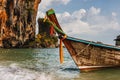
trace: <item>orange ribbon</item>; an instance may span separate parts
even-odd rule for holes
[[[60,39],[59,51],[60,59],[60,63],[62,64],[64,60],[64,59],[63,55],[64,57],[63,50],[62,41],[68,36],[64,35],[63,38]]]

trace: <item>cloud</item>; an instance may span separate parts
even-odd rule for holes
[[[96,15],[100,13],[101,11],[101,9],[100,8],[96,8],[92,6],[89,10],[88,13],[89,11],[90,15]]]
[[[61,4],[66,5],[72,0],[42,0],[39,7],[41,8],[39,10],[43,11],[49,7],[50,6],[58,4],[58,5]]]
[[[101,15],[100,12],[101,14],[101,9],[99,8],[92,7],[87,10],[83,9],[82,9],[72,12],[73,13],[65,12],[60,14],[59,12],[57,15],[58,19],[60,23],[63,28],[64,31],[69,35],[74,35],[78,34],[76,35],[82,34],[97,35],[98,35],[103,32],[110,30],[118,30],[120,27],[119,27],[120,25],[117,19],[116,18],[117,14],[116,16],[116,13],[112,13],[112,16]]]
[[[46,11],[51,8],[50,6],[58,4],[58,5],[63,4],[61,5],[66,5],[72,0],[42,0],[40,4],[39,5],[37,16],[36,20],[37,19],[39,18],[37,17],[44,17],[45,15],[45,11]]]
[[[45,17],[45,13],[41,11],[39,11],[37,12],[37,16],[36,20],[40,17],[44,18]]]
[[[86,10],[85,9],[81,9],[72,13],[72,17],[77,18],[75,19],[80,19],[84,17],[86,14]]]
[[[58,0],[58,2],[60,2],[65,5],[66,5],[72,0]]]
[[[112,16],[116,17],[118,15],[114,12],[112,12]]]

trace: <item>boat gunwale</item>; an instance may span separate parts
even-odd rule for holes
[[[115,46],[106,44],[99,43],[92,41],[85,40],[71,37],[67,36],[67,38],[65,39],[77,42],[80,42],[86,44],[92,45],[98,47],[107,48],[108,49],[112,49],[120,51],[120,47]]]

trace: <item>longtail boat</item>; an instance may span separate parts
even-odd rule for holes
[[[60,63],[63,63],[63,58],[62,45],[62,41],[70,54],[75,63],[81,71],[82,70],[91,70],[103,68],[114,67],[119,67],[120,65],[120,47],[105,44],[96,42],[86,40],[74,38],[66,35],[63,31],[61,27],[58,22],[57,18],[53,9],[51,9],[46,12],[47,18],[46,22],[47,21],[53,26],[59,37],[60,41]]]

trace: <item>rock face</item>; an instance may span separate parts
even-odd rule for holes
[[[35,39],[35,30],[36,18],[38,6],[41,1],[42,0],[0,0],[0,47],[8,48],[15,47],[22,47],[26,42],[31,41]]]
[[[38,46],[40,46],[42,48],[53,48],[58,47],[58,39],[54,30],[53,26],[52,26],[47,22],[43,22],[43,19],[41,18],[39,18],[38,21],[39,28],[38,26],[39,30],[39,32],[36,39],[37,45]]]

